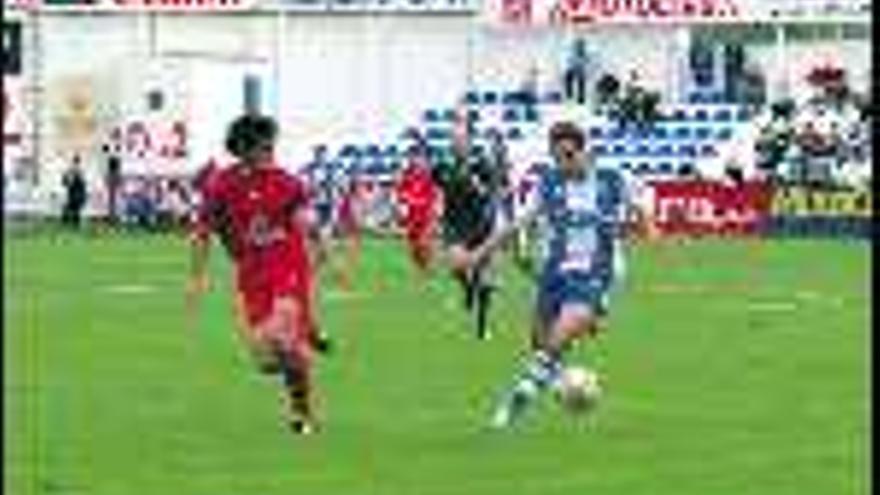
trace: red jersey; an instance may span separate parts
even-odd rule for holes
[[[408,220],[429,218],[433,213],[435,205],[438,199],[438,192],[430,173],[426,166],[417,161],[409,165],[403,172],[400,180],[397,185],[397,197],[405,207]]]
[[[305,187],[300,181],[277,167],[249,167],[238,164],[218,171],[206,185],[196,227],[196,235],[207,236],[212,230],[220,235],[235,262],[238,287],[248,300],[250,295],[307,295],[311,284],[311,268],[306,245],[305,226],[299,224],[295,212],[306,205],[308,200]],[[249,319],[256,322],[272,307],[268,300],[269,308],[248,307]]]

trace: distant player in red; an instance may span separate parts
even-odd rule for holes
[[[419,273],[424,276],[428,272],[432,258],[432,238],[436,221],[439,196],[439,191],[433,180],[426,155],[422,149],[416,148],[411,153],[408,164],[402,173],[396,187],[397,200],[401,208],[401,219],[411,257]]]
[[[191,311],[197,298],[207,287],[207,264],[211,232],[219,235],[234,262],[237,299],[244,327],[242,336],[263,372],[281,374],[290,404],[289,426],[297,433],[311,433],[316,425],[311,398],[311,368],[314,334],[312,307],[313,272],[309,242],[315,239],[307,207],[308,200],[305,187],[301,182],[278,167],[273,156],[277,128],[273,119],[255,115],[247,115],[232,122],[227,136],[226,147],[239,161],[217,171],[203,185],[203,195],[192,240],[193,255],[188,294]]]
[[[357,267],[361,248],[361,214],[363,200],[362,185],[356,176],[352,175],[349,179],[348,183],[340,198],[337,213],[337,226],[338,234],[345,246],[346,266],[340,273],[340,282],[343,287],[350,288],[352,279]]]

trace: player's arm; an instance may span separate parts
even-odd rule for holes
[[[194,318],[197,307],[202,294],[207,290],[209,282],[207,271],[210,251],[211,216],[208,207],[201,207],[197,213],[193,230],[190,239],[190,263],[189,276],[186,288],[186,308],[190,318]]]
[[[461,262],[469,267],[480,263],[511,239],[517,232],[531,224],[535,221],[540,213],[540,208],[533,207],[513,222],[496,231],[484,242],[466,254],[461,255]]]

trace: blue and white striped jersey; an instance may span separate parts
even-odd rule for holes
[[[533,217],[537,219],[539,251],[545,271],[577,271],[608,279],[619,275],[620,265],[618,241],[622,234],[622,227],[628,208],[633,204],[633,195],[630,186],[620,171],[608,168],[591,168],[580,178],[565,178],[558,167],[548,167],[540,172],[534,201],[525,213],[526,217]]]

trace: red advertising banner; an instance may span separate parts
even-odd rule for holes
[[[769,215],[772,198],[772,189],[769,185],[759,182],[747,182],[736,185],[731,183],[702,181],[666,181],[649,184],[653,191],[655,222],[662,235],[759,235],[762,225]]]

